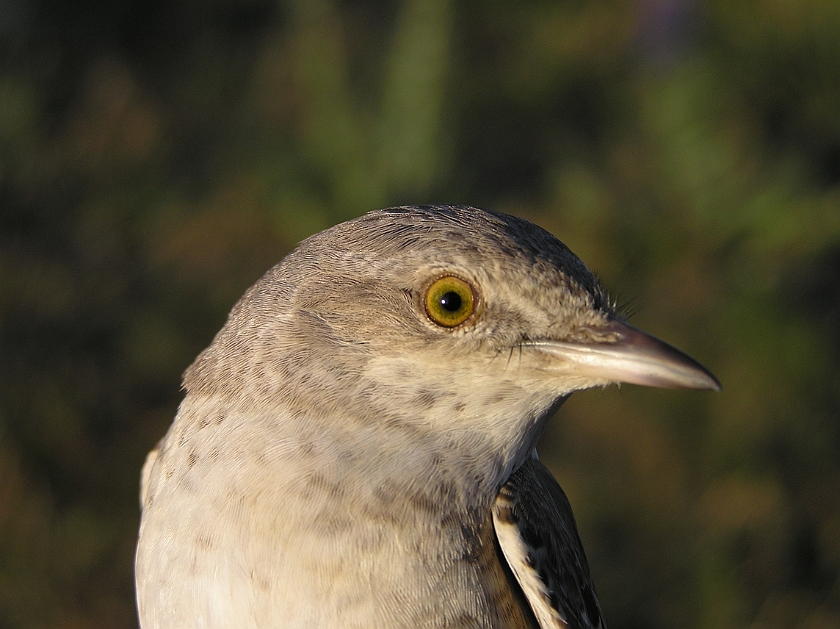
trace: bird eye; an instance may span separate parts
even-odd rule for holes
[[[476,297],[470,284],[454,276],[444,276],[434,281],[427,290],[425,297],[425,307],[428,317],[435,323],[441,326],[450,328],[457,326],[467,320],[475,311]]]

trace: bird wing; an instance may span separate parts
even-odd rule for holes
[[[161,439],[157,444],[147,455],[141,471],[140,490],[140,504],[141,510],[144,508],[149,489],[149,485],[152,469],[157,459],[163,439]]]
[[[541,629],[570,629],[601,628],[605,626],[570,504],[564,492],[548,470],[534,456],[523,464],[500,490],[493,507],[493,518],[496,534],[503,554],[532,609]]]

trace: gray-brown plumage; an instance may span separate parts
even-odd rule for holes
[[[184,375],[186,395],[172,427],[144,466],[142,489],[143,512],[136,561],[137,602],[143,629],[314,627],[540,628],[604,626],[568,500],[536,456],[533,449],[549,417],[573,390],[619,382],[671,387],[720,388],[713,376],[687,356],[623,323],[588,269],[556,238],[525,220],[467,207],[397,207],[363,216],[309,238],[254,285],[231,311],[227,324]]]

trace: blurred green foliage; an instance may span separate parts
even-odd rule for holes
[[[243,290],[306,235],[365,211],[401,203],[448,202],[483,206],[528,217],[564,239],[636,313],[633,322],[687,350],[716,372],[726,387],[720,396],[623,388],[578,394],[558,413],[540,450],[569,491],[611,628],[840,627],[840,4],[833,0],[608,0],[522,1],[218,0],[208,1],[4,0],[0,11],[0,628],[134,627],[132,556],[138,518],[137,483],[143,457],[172,421],[179,398],[179,374],[212,337]]]

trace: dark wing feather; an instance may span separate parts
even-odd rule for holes
[[[605,626],[570,504],[564,492],[548,470],[534,457],[521,466],[501,489],[493,508],[493,516],[497,537],[504,556],[524,593],[542,629],[565,629],[604,628]]]

